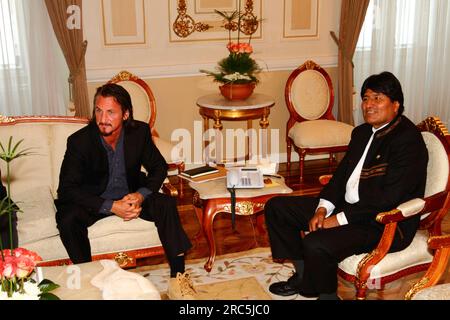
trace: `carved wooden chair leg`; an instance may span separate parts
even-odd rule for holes
[[[329,157],[328,172],[330,173],[332,172],[332,168],[334,160],[334,155],[335,154],[331,153],[330,152]]]
[[[291,157],[292,145],[290,141],[288,141],[287,144],[287,171],[290,172],[291,164]]]
[[[304,172],[305,156],[306,156],[305,152],[301,152],[300,155],[299,165],[300,169],[300,183],[303,183],[304,177]]]
[[[182,198],[183,198],[184,194],[184,180],[180,178],[178,178],[179,182],[179,197]],[[179,174],[185,170],[185,166],[184,162],[178,165],[177,166],[178,170],[178,174]]]

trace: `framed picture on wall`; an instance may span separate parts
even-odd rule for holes
[[[102,0],[103,32],[105,46],[140,45],[145,45],[147,41],[146,36],[146,28],[145,5],[144,0]]]
[[[319,0],[284,0],[284,38],[318,38],[319,6]]]

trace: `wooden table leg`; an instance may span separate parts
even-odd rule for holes
[[[270,109],[265,107],[263,115],[260,121],[261,133],[262,142],[261,143],[262,148],[261,153],[261,158],[265,160],[268,156],[268,144],[267,129],[269,125],[269,122],[268,117],[270,113]]]
[[[202,226],[209,248],[209,256],[207,261],[204,266],[204,269],[208,272],[210,272],[216,256],[216,248],[214,236],[213,231],[213,223],[215,216],[218,212],[214,204],[211,203],[211,201],[205,201],[204,205],[203,214],[203,221]]]
[[[265,213],[261,212],[256,215],[256,225],[258,232],[260,236],[264,236],[266,233],[264,226],[265,222],[265,219],[264,214]]]

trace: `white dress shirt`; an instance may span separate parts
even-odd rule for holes
[[[346,187],[345,199],[347,203],[353,204],[359,202],[359,187],[360,175],[369,149],[374,137],[375,133],[383,128],[389,124],[386,124],[376,129],[372,127],[373,134],[371,136],[361,157],[359,161],[347,182]],[[320,199],[317,209],[321,207],[325,208],[327,212],[326,217],[327,219],[332,214],[335,208],[335,205],[329,201],[325,199]],[[336,215],[339,225],[345,225],[349,223],[346,217],[344,212],[340,212]]]

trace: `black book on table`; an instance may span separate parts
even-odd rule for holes
[[[201,167],[188,170],[182,172],[179,174],[190,178],[194,178],[210,174],[219,172],[220,171],[216,168],[206,165]]]

